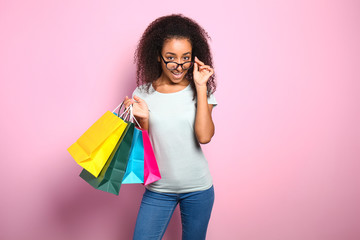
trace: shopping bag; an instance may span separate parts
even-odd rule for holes
[[[144,181],[144,149],[142,135],[142,131],[139,129],[135,127],[134,130],[134,134],[131,147],[130,154],[126,171],[123,179],[122,184],[126,184],[143,183]]]
[[[134,130],[134,124],[130,122],[126,122],[127,126],[123,134],[119,140],[115,148],[101,172],[97,178],[84,169],[80,174],[81,179],[82,178],[92,186],[97,189],[118,195],[120,190],[121,184],[126,170],[130,152]]]
[[[142,129],[142,133],[144,149],[144,185],[147,185],[161,179],[161,176],[153,150],[149,137],[148,133],[146,130]]]
[[[68,148],[69,152],[77,163],[89,172],[96,177],[98,176],[115,147],[120,138],[124,131],[127,125],[122,119],[116,116],[109,111],[107,111],[104,115],[93,124],[77,141]],[[120,106],[119,105],[114,111]]]

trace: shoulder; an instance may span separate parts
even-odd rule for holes
[[[137,96],[141,98],[143,98],[147,96],[151,91],[151,85],[149,84],[145,84],[141,85],[135,88],[135,90],[133,92],[132,96],[136,95]]]

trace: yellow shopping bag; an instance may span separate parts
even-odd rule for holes
[[[69,152],[77,163],[93,175],[97,177],[101,171],[116,145],[124,131],[127,125],[127,123],[117,116],[108,110],[104,115],[93,124],[77,141],[68,148]]]

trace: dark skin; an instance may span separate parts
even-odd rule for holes
[[[194,58],[193,77],[197,94],[197,106],[195,124],[195,133],[199,142],[203,144],[210,142],[214,134],[215,129],[211,114],[212,112],[213,105],[207,103],[207,86],[206,84],[209,78],[215,71],[196,57]],[[183,70],[180,65],[176,70],[169,70],[159,56],[157,61],[161,62],[162,70],[162,75],[152,84],[155,90],[162,93],[171,93],[180,91],[189,85],[189,81],[184,77],[189,70]],[[161,53],[165,60],[166,61],[173,61],[178,63],[182,63],[191,60],[191,55],[192,47],[190,41],[185,38],[173,38],[165,41]],[[146,102],[142,99],[134,95],[134,99],[130,99],[126,96],[124,102],[125,108],[133,104],[133,113],[136,118],[144,129],[149,130],[149,112]]]

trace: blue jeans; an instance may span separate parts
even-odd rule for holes
[[[134,234],[134,240],[160,240],[163,236],[173,213],[178,203],[180,204],[181,219],[182,225],[182,240],[198,240],[205,239],[208,225],[214,201],[214,188],[212,187],[206,190],[193,192],[177,194],[171,193],[160,193],[151,191],[147,189],[145,191],[137,218]]]

